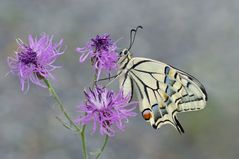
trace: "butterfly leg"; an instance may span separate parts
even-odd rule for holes
[[[116,74],[116,75],[108,77],[109,78],[103,78],[95,81],[94,80],[95,86],[98,82],[112,79],[106,86],[106,87],[110,85],[111,84],[122,75],[122,71],[121,71]]]

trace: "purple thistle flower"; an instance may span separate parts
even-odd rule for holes
[[[42,82],[41,84],[41,79],[50,77],[54,79],[53,75],[51,73],[55,68],[59,68],[59,66],[54,66],[53,64],[54,62],[58,57],[59,56],[64,53],[64,51],[60,51],[62,47],[63,39],[62,39],[57,43],[53,43],[53,36],[49,36],[45,34],[42,34],[39,39],[31,37],[33,36],[29,34],[28,40],[28,44],[24,44],[20,39],[17,39],[18,47],[15,57],[8,57],[8,64],[10,68],[10,72],[18,76],[20,80],[21,88],[22,91],[24,91],[26,85],[24,84],[27,84],[27,90],[29,89],[29,85],[30,81],[33,83],[42,87],[46,87]]]
[[[112,70],[117,68],[117,65],[118,55],[116,51],[117,48],[116,43],[111,40],[109,34],[105,34],[101,36],[98,35],[86,44],[86,46],[82,48],[78,48],[75,50],[79,53],[82,53],[79,60],[81,63],[85,61],[88,56],[90,56],[91,60],[95,70],[98,72],[97,75],[97,79],[98,79],[102,70],[109,72]]]
[[[127,109],[126,109],[130,104],[128,103],[130,99],[129,95],[128,97],[123,95],[123,91],[121,89],[118,93],[114,93],[114,92],[103,87],[98,86],[92,90],[90,88],[89,92],[84,91],[86,98],[86,102],[83,104],[79,106],[79,112],[82,112],[86,114],[85,116],[82,116],[76,119],[77,124],[78,123],[82,123],[83,125],[87,124],[92,121],[93,121],[93,134],[96,130],[97,126],[98,123],[99,127],[99,130],[101,135],[105,134],[110,136],[114,136],[115,132],[114,127],[115,127],[122,131],[125,127],[123,121],[124,120],[128,121],[128,118],[136,115],[137,114],[132,111],[135,109],[135,106],[131,108]]]

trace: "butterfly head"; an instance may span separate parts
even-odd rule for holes
[[[127,64],[130,60],[132,58],[131,55],[131,54],[128,49],[124,49],[120,52],[119,57],[118,63],[121,67],[121,68]]]
[[[119,55],[120,55],[120,58],[131,57],[131,54],[128,49],[126,49],[126,48],[122,50]]]

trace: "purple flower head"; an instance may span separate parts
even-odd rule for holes
[[[96,53],[98,51],[104,51],[102,50],[107,51],[108,51],[110,47],[114,44],[112,40],[110,39],[110,35],[106,34],[105,34],[101,36],[98,35],[94,38],[96,39],[91,39],[92,42],[91,45],[92,48],[95,49]]]
[[[51,73],[55,68],[59,68],[59,66],[54,66],[53,64],[57,57],[64,53],[60,51],[62,47],[63,40],[62,39],[57,43],[53,43],[53,36],[49,36],[45,34],[42,34],[39,39],[31,37],[33,36],[29,34],[28,40],[28,44],[24,44],[20,39],[17,39],[18,47],[15,57],[8,57],[8,64],[10,68],[10,72],[18,76],[20,80],[21,88],[23,92],[25,88],[27,85],[27,90],[29,89],[29,85],[30,81],[33,83],[42,87],[46,87],[45,86],[42,82],[41,84],[41,79],[50,77],[54,78],[52,74]]]
[[[92,90],[90,89],[88,92],[84,91],[86,98],[86,102],[83,104],[79,106],[79,111],[84,113],[87,115],[77,118],[76,122],[78,123],[87,124],[92,121],[93,121],[93,134],[96,130],[97,126],[98,123],[100,134],[103,135],[105,134],[110,136],[114,136],[115,132],[114,127],[118,128],[120,130],[124,130],[125,126],[124,125],[124,120],[128,121],[128,118],[136,115],[137,114],[132,111],[135,109],[135,106],[131,108],[127,109],[125,108],[129,106],[129,102],[130,98],[129,96],[125,96],[123,95],[123,91],[121,89],[118,93],[114,93],[114,92],[103,87],[98,86]]]
[[[81,53],[80,60],[79,60],[81,63],[85,61],[88,56],[90,56],[91,60],[95,70],[99,73],[97,75],[97,79],[98,79],[102,70],[109,72],[112,70],[117,68],[117,65],[118,55],[116,51],[117,48],[116,43],[111,40],[109,34],[105,34],[101,36],[98,35],[87,43],[85,47],[81,48],[77,48],[76,51],[79,53]]]

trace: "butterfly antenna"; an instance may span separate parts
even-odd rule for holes
[[[130,34],[130,44],[128,50],[130,50],[135,40],[136,34],[138,30],[139,29],[143,29],[143,27],[142,26],[138,26],[134,29],[131,29]]]

